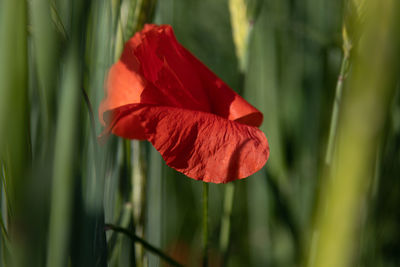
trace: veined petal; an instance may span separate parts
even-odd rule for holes
[[[216,183],[223,183],[247,177],[259,170],[267,161],[269,154],[269,146],[265,135],[257,128],[226,119],[210,113],[163,106],[145,105],[124,106],[119,112],[120,116],[115,116],[116,120],[112,132],[117,135],[127,138],[138,138],[140,134],[142,138],[148,139],[160,153],[169,166],[193,179]]]

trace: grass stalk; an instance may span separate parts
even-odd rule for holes
[[[325,160],[326,165],[331,165],[333,154],[334,156],[335,141],[336,139],[340,108],[342,99],[342,93],[345,81],[350,63],[350,56],[351,46],[346,44],[348,43],[347,38],[344,38],[343,52],[343,56],[341,64],[340,71],[337,82],[336,87],[332,113],[329,132],[328,142]]]
[[[347,70],[349,63],[349,56],[344,56],[342,60],[340,71],[335,91],[335,95],[334,99],[333,108],[330,125],[327,149],[325,160],[325,163],[329,166],[332,162],[332,158],[334,154],[335,143],[337,132],[338,123],[340,107],[342,98],[342,93],[344,85],[344,81],[346,76]]]
[[[202,265],[203,267],[207,267],[208,265],[208,250],[209,246],[208,241],[209,237],[208,226],[208,212],[209,214],[208,207],[209,187],[208,183],[203,182],[203,219],[202,223],[203,233],[203,258]]]
[[[126,177],[120,177],[123,179],[128,179],[133,176],[134,170],[133,158],[132,147],[132,143],[134,143],[130,140],[124,140],[124,162],[125,170],[124,175],[128,176]],[[136,226],[133,214],[134,214],[133,201],[134,195],[133,197],[134,191],[134,185],[132,180],[129,180],[131,187],[132,185],[132,190],[130,190],[129,197],[129,198],[125,200],[131,202],[128,204],[124,204],[129,206],[131,211],[128,218],[130,219],[125,221],[127,223],[133,221],[133,229],[136,229]],[[138,261],[139,261],[137,256],[135,243],[134,245],[133,243],[131,255],[132,253],[132,261],[131,266],[137,266]]]
[[[143,147],[144,143],[140,141],[136,140],[132,141],[133,145],[132,185],[133,185],[132,199],[133,211],[133,217],[135,228],[136,235],[144,238],[145,228],[145,218],[146,206],[147,176],[147,172],[144,166],[143,152]],[[146,260],[145,257],[143,248],[139,245],[135,247],[136,254],[137,266],[140,267],[144,266]]]

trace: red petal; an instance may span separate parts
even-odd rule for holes
[[[106,86],[106,99],[100,104],[99,113],[101,122],[105,125],[104,112],[130,104],[150,104],[168,106],[212,113],[230,120],[236,120],[242,123],[258,127],[262,121],[262,114],[231,89],[219,78],[182,46],[177,42],[171,27],[167,25],[158,26],[154,25],[146,25],[143,31],[139,32],[127,42],[120,60],[110,70]]]
[[[114,134],[127,138],[134,138],[143,137],[149,140],[160,153],[169,166],[193,179],[216,183],[223,183],[247,177],[259,170],[267,161],[269,154],[269,147],[266,137],[258,128],[231,121],[210,113],[188,110],[179,108],[147,105],[129,105],[118,110],[119,115],[114,117],[117,120],[113,129]]]

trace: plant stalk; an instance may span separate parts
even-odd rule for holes
[[[208,265],[208,197],[209,187],[208,183],[203,182],[203,226],[202,224],[203,230],[203,267],[207,267]]]
[[[140,141],[135,140],[132,141],[133,145],[133,165],[131,176],[133,189],[132,196],[133,214],[133,218],[134,222],[136,235],[137,235],[143,238],[145,231],[146,198],[147,178],[147,172],[145,168],[145,162],[142,154],[144,153],[143,149],[144,143]],[[135,245],[136,259],[136,265],[139,267],[145,266],[146,258],[144,252],[143,247],[139,245]]]
[[[339,77],[338,78],[336,87],[331,120],[329,134],[327,149],[325,160],[326,165],[331,165],[332,159],[334,152],[335,143],[337,131],[338,121],[343,89],[344,83],[346,77],[349,64],[349,53],[345,52],[342,60]]]

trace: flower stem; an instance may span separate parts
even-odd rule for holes
[[[203,230],[203,267],[207,267],[208,265],[208,195],[209,187],[208,183],[203,182],[203,226],[202,224]]]
[[[159,248],[155,247],[143,239],[136,235],[132,233],[132,232],[125,228],[116,226],[111,224],[105,224],[105,230],[112,230],[116,232],[122,233],[126,235],[130,238],[135,242],[140,243],[144,248],[157,255],[162,259],[169,263],[170,265],[178,267],[183,267],[183,265],[179,263],[167,255],[162,251]]]

